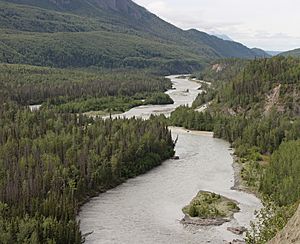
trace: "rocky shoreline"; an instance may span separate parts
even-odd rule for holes
[[[230,219],[226,218],[208,218],[190,217],[189,215],[185,215],[183,219],[179,222],[185,226],[191,225],[198,226],[220,226],[227,222],[230,222]]]
[[[259,199],[261,199],[261,197],[258,192],[246,186],[244,181],[242,178],[241,173],[243,166],[239,162],[239,158],[233,153],[231,153],[233,160],[232,166],[234,171],[234,185],[230,188],[233,190],[244,192],[254,195]]]

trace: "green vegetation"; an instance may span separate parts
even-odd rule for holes
[[[136,119],[124,120],[120,119],[112,120],[92,119],[80,114],[89,110],[123,111],[138,105],[145,104],[144,98],[154,103],[164,103],[171,102],[163,92],[171,87],[171,82],[167,79],[151,75],[147,71],[123,70],[69,69],[62,69],[10,64],[0,64],[0,202],[0,243],[82,243],[82,238],[76,216],[80,204],[92,196],[116,186],[127,179],[146,172],[174,154],[174,144],[164,118],[152,118],[146,121]],[[41,111],[30,112],[27,105],[43,103]]]
[[[246,233],[246,243],[251,244],[253,243],[262,244],[268,243],[276,234],[284,228],[289,220],[294,214],[296,210],[296,205],[284,206],[280,207],[276,205],[270,200],[264,200],[264,208],[256,214],[256,222],[251,224],[251,231]],[[295,230],[290,231],[297,231],[297,229],[293,229]]]
[[[192,128],[203,127],[204,130],[207,125],[213,128],[216,137],[220,137],[232,142],[241,156],[245,156],[247,150],[256,147],[258,152],[264,154],[271,153],[278,148],[281,143],[286,140],[295,140],[300,138],[299,124],[300,106],[299,108],[300,74],[300,60],[298,59],[277,57],[272,59],[249,61],[246,67],[233,79],[229,82],[224,82],[217,86],[214,91],[214,95],[207,93],[203,95],[203,100],[207,97],[213,97],[209,110],[205,113],[200,115],[191,108],[178,108],[173,114],[172,120],[178,125],[183,125]],[[201,120],[202,124],[196,121],[194,117],[207,117],[207,120]],[[196,99],[197,106],[200,104]],[[181,113],[180,117],[175,115]]]
[[[172,114],[170,119],[172,124],[192,129],[210,129],[214,132],[214,136],[225,139],[232,143],[242,168],[241,175],[246,185],[253,191],[259,192],[265,200],[265,209],[258,213],[259,221],[248,234],[247,243],[264,243],[272,238],[278,230],[282,229],[295,210],[300,198],[300,190],[299,186],[300,172],[299,146],[300,134],[300,60],[295,58],[273,57],[275,58],[242,62],[240,66],[234,62],[232,69],[228,68],[222,71],[232,70],[233,74],[214,82],[211,90],[197,98],[192,108],[183,107],[179,108]],[[201,115],[193,110],[206,101],[212,101],[209,109]],[[216,79],[222,77],[219,73],[215,73]],[[243,67],[240,72],[236,72],[237,67]]]
[[[202,103],[210,99],[215,99],[215,105],[217,111],[223,109],[224,113],[229,115],[238,114],[250,114],[251,117],[255,117],[261,113],[269,113],[273,107],[277,112],[289,115],[299,115],[300,111],[299,105],[300,101],[299,91],[300,89],[299,79],[300,75],[300,60],[295,58],[275,57],[271,59],[264,59],[252,61],[241,61],[240,64],[236,61],[235,62],[229,61],[226,64],[226,68],[219,72],[212,71],[209,76],[211,80],[216,81],[220,78],[221,80],[215,84],[214,89],[207,92],[196,99],[195,104],[199,106]],[[205,80],[207,71],[205,71],[203,75]],[[230,63],[232,63],[233,68],[229,68]],[[233,74],[227,76],[228,72]],[[212,70],[214,66],[207,70]],[[223,66],[222,61],[219,65]]]
[[[299,159],[300,140],[283,142],[278,149],[273,153],[269,165],[261,172],[260,168],[255,175],[261,178],[258,182],[259,191],[268,198],[264,202],[264,208],[257,215],[258,223],[252,225],[251,232],[248,233],[247,238],[247,243],[265,243],[276,235],[276,233],[283,229],[288,221],[293,215],[298,207],[300,198],[299,177],[300,157]]]
[[[202,87],[205,91],[204,93],[200,93],[197,97],[193,104],[193,107],[196,108],[204,104],[212,101],[216,96],[218,91],[221,86],[232,81],[245,67],[249,62],[249,61],[241,59],[223,59],[221,60],[217,60],[200,72],[195,72],[192,76],[200,80],[211,82],[211,86],[205,85]]]
[[[227,82],[231,81],[231,79],[235,78],[235,76],[241,72],[249,62],[249,61],[242,59],[221,59],[214,62],[210,65],[200,72],[195,72],[192,76],[200,80],[203,80],[214,83],[215,82]]]
[[[21,32],[5,34],[0,35],[0,41],[12,49],[17,55],[3,53],[4,55],[0,57],[0,61],[11,63],[23,63],[35,65],[47,66],[64,68],[71,67],[85,67],[94,66],[111,69],[118,68],[134,68],[141,69],[150,68],[164,73],[179,72],[186,72],[190,71],[194,68],[200,68],[203,62],[195,55],[191,53],[186,53],[187,49],[183,47],[178,48],[175,43],[170,45],[158,43],[154,40],[150,40],[146,38],[136,35],[121,33],[101,31],[93,31],[95,32],[41,33]]]
[[[173,103],[169,96],[161,93],[171,88],[171,84],[170,80],[152,75],[148,71],[122,70],[114,70],[113,72],[106,70],[85,69],[85,70],[49,68],[25,65],[14,65],[0,64],[0,83],[2,87],[1,91],[5,94],[5,99],[14,101],[22,105],[39,104],[43,103],[45,106],[57,109],[62,112],[76,112],[74,113],[102,110],[105,111],[125,111],[135,106],[152,103],[156,104],[165,103]],[[142,102],[143,98],[147,101]]]
[[[91,196],[117,185],[129,178],[145,172],[156,166],[174,154],[173,149],[174,145],[170,133],[162,119],[153,117],[146,121],[135,119],[123,120],[99,119],[93,120],[85,116],[66,113],[60,114],[50,110],[43,110],[33,113],[24,108],[7,103],[0,107],[0,228],[0,243],[81,243],[82,239],[78,224],[75,218],[79,204]]]
[[[266,169],[264,173],[261,181],[260,190],[265,194],[271,197],[277,205],[282,206],[288,205],[297,202],[300,198],[300,179],[299,175],[300,169],[300,140],[296,141],[292,141],[286,142],[281,144],[278,150],[274,152],[271,158],[270,165]]]
[[[282,53],[280,53],[280,56],[288,56],[286,57],[290,56],[295,57],[300,57],[300,49],[296,49],[294,50],[289,51]]]
[[[113,97],[108,97],[94,98],[80,99],[76,100],[62,104],[58,105],[50,106],[61,112],[82,113],[93,111],[100,111],[108,113],[123,112],[127,111],[134,107],[139,106],[145,104],[141,100],[137,100],[131,97]]]
[[[245,69],[232,81],[230,85],[226,86],[222,92],[218,95],[219,103],[226,103],[235,110],[239,107],[248,111],[251,107],[255,110],[261,109],[260,111],[264,112],[262,109],[266,109],[264,101],[267,100],[267,95],[272,95],[276,88],[280,87],[280,92],[277,100],[271,101],[275,103],[270,105],[284,106],[282,109],[284,113],[294,112],[298,115],[298,106],[300,97],[298,95],[300,88],[299,79],[300,81],[300,59],[277,57],[275,58],[269,59],[257,60],[249,63]],[[263,105],[259,108],[253,108],[254,105]]]
[[[160,103],[161,105],[168,104],[173,104],[174,102],[170,97],[168,94],[162,93],[155,93],[153,94],[145,100],[145,104],[159,105]]]
[[[50,103],[50,106],[61,112],[83,113],[93,111],[102,111],[107,113],[124,112],[134,107],[144,105],[153,104],[151,105],[166,104],[170,104],[174,103],[172,99],[167,94],[163,93],[145,93],[143,94],[137,94],[131,97],[127,96],[126,97],[122,96],[114,96],[95,98],[77,99],[73,101],[53,106]]]
[[[106,112],[123,111],[137,105],[146,104],[142,100],[151,98],[153,103],[168,102],[168,96],[161,94],[172,86],[170,80],[156,76],[145,70],[106,70],[93,68],[87,69],[64,69],[12,64],[0,64],[0,243],[82,243],[82,238],[76,216],[80,204],[91,197],[123,182],[127,179],[146,172],[174,154],[174,144],[164,118],[152,118],[146,121],[135,119],[126,120],[92,119],[80,113],[98,109]],[[30,112],[27,105],[43,103],[41,111]]]
[[[88,111],[99,110],[105,113],[127,110],[132,107],[145,104],[144,99],[156,103],[164,103],[171,102],[163,92],[172,87],[170,80],[156,76],[145,70],[109,70],[93,68],[85,69],[65,69],[13,64],[0,64],[0,243],[81,243],[83,238],[76,217],[80,204],[95,195],[119,184],[130,178],[146,172],[174,154],[174,144],[164,118],[152,118],[146,121],[135,119],[126,120],[118,119],[92,119],[81,114]],[[28,108],[29,104],[42,104],[40,111],[30,112]]]
[[[208,113],[199,113],[188,107],[184,106],[179,106],[175,111],[171,113],[170,122],[173,126],[179,126],[194,130],[205,131],[212,131],[213,129],[213,120],[212,116]]]
[[[84,67],[95,66],[105,68],[147,68],[163,74],[178,73],[186,73],[201,68],[211,60],[222,57],[237,57],[254,58],[257,54],[241,44],[233,42],[228,42],[210,35],[194,30],[184,31],[160,19],[143,8],[129,0],[125,0],[120,3],[108,0],[56,1],[17,0],[11,1],[0,0],[0,39],[1,47],[0,62],[11,63],[18,63],[65,68],[66,67]]]
[[[210,218],[217,218],[232,217],[234,213],[238,212],[240,210],[236,203],[233,201],[229,199],[214,193],[201,191],[197,195],[191,202],[189,205],[183,208],[183,212],[191,217]]]
[[[0,7],[0,98],[0,243],[82,243],[82,238],[78,223],[75,218],[80,204],[90,197],[117,185],[129,178],[146,172],[174,154],[174,144],[164,118],[151,117],[147,122],[139,119],[92,119],[80,113],[96,110],[103,112],[123,111],[135,106],[148,103],[165,104],[173,102],[168,95],[162,93],[172,86],[170,81],[153,75],[153,72],[164,74],[175,72],[184,73],[199,69],[212,59],[228,55],[223,51],[231,46],[234,55],[252,58],[255,53],[238,43],[228,43],[204,33],[183,31],[163,21],[130,1],[122,1],[121,5],[105,0],[74,1],[0,0]],[[32,104],[43,104],[42,109],[31,113],[27,107]],[[213,41],[214,47],[208,44]]]

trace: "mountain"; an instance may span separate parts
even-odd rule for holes
[[[215,36],[207,34],[207,33],[199,31],[195,29],[191,29],[186,31],[187,36],[191,40],[193,40],[201,45],[206,45],[212,48],[217,56],[222,57],[226,57],[230,58],[230,57],[241,58],[245,58],[264,57],[260,55],[259,56],[253,51],[245,46],[239,43],[231,41],[226,41]]]
[[[264,51],[267,53],[272,56],[275,56],[283,52],[281,51]]]
[[[176,72],[188,72],[200,68],[211,60],[226,57],[253,58],[259,56],[254,51],[239,43],[228,41],[194,30],[184,31],[166,22],[130,0],[4,0],[0,0],[0,52],[1,50],[0,61],[10,63],[23,63],[43,66],[64,67],[81,67],[96,66],[110,68],[130,67],[139,68],[151,68],[169,73]]]
[[[263,50],[258,48],[252,48],[252,51],[255,52],[258,57],[270,57],[273,56]]]
[[[228,36],[224,34],[212,34],[215,36],[221,39],[228,41],[235,41],[233,39]]]
[[[281,53],[280,55],[285,56],[287,56],[300,57],[300,48],[298,49],[296,49],[289,51]]]

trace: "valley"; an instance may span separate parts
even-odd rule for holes
[[[260,200],[254,196],[243,192],[239,192],[231,189],[234,184],[233,158],[230,154],[228,143],[218,139],[214,139],[212,133],[190,132],[181,128],[170,127],[174,140],[179,137],[175,147],[176,155],[179,155],[179,160],[168,160],[158,167],[146,174],[130,180],[118,187],[98,196],[82,207],[79,216],[83,233],[90,233],[86,238],[86,243],[122,242],[127,243],[153,243],[153,239],[157,243],[197,243],[210,241],[216,243],[222,243],[227,240],[239,239],[243,236],[232,235],[226,228],[232,226],[244,226],[248,228],[250,221],[254,219],[254,211],[261,208]],[[241,211],[235,214],[233,220],[221,226],[191,227],[185,228],[179,222],[184,216],[182,209],[196,194],[200,190],[208,190],[224,195],[237,201]],[[199,83],[175,76],[170,76],[174,89],[167,92],[174,101],[174,105],[152,106],[143,106],[135,108],[123,114],[113,116],[124,118],[136,117],[147,119],[153,114],[164,114],[168,116],[177,107],[192,103],[199,93]],[[114,209],[122,209],[122,212],[114,211]],[[134,241],[131,236],[135,236]],[[185,92],[188,88],[189,92]]]
[[[210,1],[163,1],[137,0],[142,6],[131,0],[0,0],[0,244],[21,243],[78,244],[85,243],[213,243],[282,244],[299,242],[300,160],[300,66],[298,38],[293,26],[297,21],[297,14],[287,23],[298,3],[279,6],[279,2],[272,2],[273,9],[266,8],[268,1],[259,3],[219,2],[218,8]],[[288,13],[285,18],[274,18],[273,14],[283,16]],[[287,50],[278,52],[262,50]]]

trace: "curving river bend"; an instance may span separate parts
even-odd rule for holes
[[[233,160],[229,150],[229,144],[222,140],[213,138],[211,133],[192,132],[179,128],[170,128],[174,137],[179,138],[175,149],[181,160],[168,160],[160,166],[145,174],[129,180],[125,183],[94,198],[82,207],[78,217],[81,222],[81,229],[83,233],[93,232],[86,239],[86,243],[104,244],[108,243],[123,244],[176,244],[211,243],[216,244],[235,239],[243,239],[226,230],[230,226],[248,226],[254,215],[255,210],[261,208],[260,200],[253,195],[231,189],[234,183],[234,173],[232,165]],[[240,212],[234,215],[234,219],[230,222],[218,227],[186,228],[178,222],[184,217],[181,209],[192,200],[199,190],[212,191],[233,199],[239,202]],[[167,92],[175,102],[173,105],[143,106],[135,108],[119,116],[148,118],[152,114],[164,114],[169,115],[178,105],[191,104],[199,92],[199,84],[185,79],[177,79],[175,75],[170,77],[176,90],[171,90]]]

